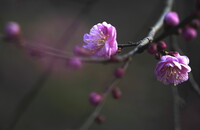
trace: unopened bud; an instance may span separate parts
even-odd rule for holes
[[[155,59],[160,60],[162,56],[161,53],[157,52],[159,53],[155,53],[154,55]]]
[[[147,49],[148,53],[153,54],[157,53],[158,49],[157,51],[157,44],[155,43],[151,43],[149,44]]]
[[[112,95],[114,99],[118,99],[121,98],[122,94],[121,90],[119,89],[121,88],[116,87],[112,89]]]
[[[175,32],[176,35],[181,35],[183,30],[181,29],[183,28],[178,28]]]
[[[103,99],[102,95],[98,93],[94,92],[92,92],[91,94],[90,92],[89,98],[89,102],[90,104],[95,106],[99,104]]]
[[[175,12],[169,12],[165,15],[164,20],[164,21],[167,26],[172,26],[173,27],[178,25],[179,23],[179,17],[177,13]]]
[[[104,122],[105,122],[105,116],[101,115],[98,115],[95,119],[96,122],[100,124]]]
[[[114,74],[116,78],[122,78],[123,77],[125,73],[125,69],[120,67],[121,68],[117,68],[114,72]]]
[[[182,35],[182,36],[186,41],[190,41],[194,39],[195,37],[196,39],[197,33],[196,29],[195,29],[191,27],[187,27],[185,28],[184,29]]]
[[[5,37],[8,39],[13,39],[14,38],[15,39],[19,37],[21,33],[21,30],[19,24],[15,22],[8,22],[6,26],[5,27],[4,33],[5,31]]]
[[[199,27],[200,27],[200,20],[196,19],[195,19],[191,21],[190,26],[196,29]]]
[[[163,41],[159,41],[158,43],[157,41],[157,46],[158,50],[163,50],[167,48],[167,46],[165,42]]]
[[[171,51],[167,53],[169,54],[168,55],[174,56],[175,57],[181,55],[176,51]]]
[[[91,55],[89,51],[86,49],[80,46],[75,46],[74,51],[75,56],[76,55],[85,56],[90,56]]]
[[[68,60],[68,64],[71,68],[76,69],[80,69],[81,68],[83,63],[82,63],[81,59],[74,57],[76,58],[71,58]]]
[[[40,58],[44,56],[44,54],[41,50],[34,48],[28,48],[27,51],[27,53],[31,56],[35,57]]]

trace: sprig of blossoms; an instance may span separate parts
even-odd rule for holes
[[[160,60],[157,64],[155,70],[155,74],[157,77],[157,79],[165,84],[172,84],[177,85],[183,82],[188,80],[188,74],[191,70],[190,66],[188,65],[189,63],[189,58],[186,56],[182,56],[178,54],[174,56],[167,55],[163,56],[162,56]]]
[[[110,56],[115,54],[116,53],[118,49],[118,45],[116,39],[116,31],[115,27],[110,24],[109,24],[105,22],[101,23],[97,23],[99,24],[93,26],[91,29],[89,34],[85,34],[83,38],[84,42],[86,43],[83,47],[89,50],[91,54],[92,55],[97,57],[101,57],[110,58]]]

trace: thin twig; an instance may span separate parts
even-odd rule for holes
[[[174,101],[174,130],[181,130],[180,121],[180,100],[177,86],[172,86],[173,97]]]
[[[154,41],[158,41],[162,40],[168,36],[175,33],[177,30],[183,27],[194,19],[198,17],[193,13],[194,14],[192,14],[184,19],[184,20],[181,21],[180,24],[167,30],[166,30],[153,40]],[[139,44],[141,44],[139,43],[143,41],[139,41],[137,42],[130,42],[127,44],[118,44],[118,47],[124,48],[125,47],[130,47],[135,46]],[[163,23],[163,20],[162,21]]]
[[[117,78],[115,78],[111,83],[105,90],[106,91],[102,94],[103,96],[103,100],[95,109],[86,120],[79,129],[80,130],[85,130],[89,129],[89,128],[92,124],[94,121],[94,120],[97,116],[103,107],[109,94],[115,86],[119,83],[119,79]],[[131,60],[130,58],[129,60],[125,61],[123,65],[122,66],[122,67],[125,71],[127,69],[129,64]]]
[[[174,124],[174,130],[181,130],[180,119],[180,105],[186,102],[185,101],[184,99],[180,97],[177,86],[172,86],[173,102],[174,103],[173,106]],[[174,49],[173,47],[176,42],[173,36],[170,36],[169,38],[170,42],[170,46],[171,44],[170,49],[174,50],[172,49]]]
[[[171,10],[172,4],[173,4],[173,0],[168,0],[167,2],[167,6],[164,11],[157,23],[152,27],[149,33],[146,37],[139,41],[135,42],[130,42],[127,44],[118,44],[118,47],[122,48],[124,47],[128,47],[137,46],[129,52],[125,54],[120,56],[116,56],[115,59],[119,62],[121,62],[125,61],[128,57],[133,55],[137,53],[137,51],[153,41],[158,41],[162,40],[168,36],[175,33],[178,29],[183,27],[197,17],[195,14],[192,14],[184,19],[180,24],[175,27],[173,27],[169,29],[164,31],[164,32],[154,39],[155,34],[158,32],[163,25],[163,20],[166,13]],[[112,63],[110,58],[106,58],[92,57],[79,57],[82,61],[86,62],[97,63]],[[64,55],[56,55],[52,53],[52,56],[56,56],[58,58],[62,58],[66,57],[68,60],[68,56]],[[191,77],[193,77],[192,75]],[[199,93],[200,95],[200,92]]]
[[[141,48],[152,42],[154,39],[154,37],[156,34],[161,28],[163,26],[163,22],[165,14],[171,10],[173,4],[173,0],[167,0],[166,3],[166,5],[164,9],[162,14],[158,20],[155,24],[150,30],[150,31],[146,37],[137,43],[138,45],[132,50],[128,53],[121,56],[122,59],[126,58],[135,54],[136,54],[137,51]]]
[[[114,79],[111,84],[110,84],[106,90],[103,94],[103,100],[95,109],[91,114],[86,120],[83,124],[79,129],[80,130],[85,130],[89,129],[89,128],[93,122],[94,120],[97,116],[103,107],[109,94],[113,88],[115,85],[116,87],[116,85],[119,81],[118,79]]]
[[[46,81],[50,75],[52,71],[53,66],[55,65],[55,61],[53,61],[57,58],[53,57],[48,67],[42,74],[38,79],[35,84],[34,84],[29,92],[23,97],[14,111],[14,115],[11,120],[11,122],[7,129],[8,130],[13,130],[18,122],[19,120],[26,111],[35,98],[43,87]],[[73,21],[71,26],[67,29],[66,30],[65,34],[61,37],[58,43],[60,43],[60,41],[64,41],[62,40],[66,37],[66,33],[68,34],[68,38],[69,39],[65,40],[65,43],[68,43],[70,39],[74,33],[75,29],[72,27],[77,27],[76,25],[79,20],[80,17],[84,14],[88,12],[92,6],[97,0],[89,0],[86,4],[81,10],[76,19]],[[57,48],[60,48],[64,45],[62,44],[63,45],[58,45]]]

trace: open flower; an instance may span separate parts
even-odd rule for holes
[[[155,74],[157,77],[157,79],[165,84],[172,84],[176,85],[183,82],[188,80],[188,72],[192,71],[191,70],[190,66],[187,64],[189,64],[189,60],[187,56],[180,56],[179,54],[174,57],[169,55],[162,56],[161,60],[157,63],[157,65],[155,69]]]
[[[92,56],[93,55],[99,57],[103,57],[108,58],[112,55],[116,53],[118,49],[118,47],[116,39],[116,31],[115,27],[110,24],[108,24],[105,22],[101,23],[97,23],[99,24],[93,26],[91,29],[89,34],[85,34],[83,38],[84,42],[86,43],[83,47],[89,50]]]

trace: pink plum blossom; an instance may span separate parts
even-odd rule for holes
[[[97,23],[99,24],[93,26],[91,29],[89,34],[85,34],[83,38],[84,42],[86,43],[83,47],[89,50],[91,54],[92,55],[98,57],[102,57],[109,58],[117,52],[118,48],[118,47],[116,39],[116,31],[115,27],[110,24],[109,24],[105,22],[101,23]]]
[[[157,79],[165,84],[172,84],[176,85],[188,80],[188,72],[192,71],[191,70],[190,66],[188,65],[189,63],[189,58],[186,56],[182,56],[178,54],[174,57],[175,56],[166,55],[161,57],[161,59],[157,64],[155,70],[155,74],[157,77]]]

